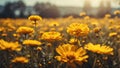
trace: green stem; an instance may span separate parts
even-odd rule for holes
[[[94,62],[92,68],[95,68],[97,57],[95,56]]]
[[[34,39],[37,39],[37,29],[36,24],[37,24],[35,20],[34,23],[35,21],[34,30],[35,30],[34,35]]]

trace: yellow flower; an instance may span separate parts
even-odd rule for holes
[[[73,38],[71,38],[69,42],[69,43],[73,44],[77,43],[77,39]]]
[[[89,20],[91,18],[89,16],[85,16],[84,18],[85,20]]]
[[[43,18],[38,15],[32,15],[27,18],[32,21],[36,21],[40,20],[41,22],[42,19]]]
[[[115,10],[114,13],[114,15],[116,15],[120,14],[120,10]]]
[[[87,43],[89,44],[85,45],[85,49],[86,49],[95,53],[101,54],[112,55],[113,55],[113,48],[109,47],[110,46],[102,45],[98,44],[94,45],[91,43]]]
[[[86,14],[86,12],[82,12],[81,11],[80,16],[85,16]]]
[[[50,27],[55,26],[59,26],[59,23],[55,21],[51,22],[49,25]]]
[[[75,64],[76,63],[81,65],[83,62],[87,62],[88,55],[86,55],[86,52],[82,47],[78,48],[77,46],[68,44],[62,44],[64,45],[60,45],[56,48],[56,52],[61,56],[55,56],[55,58],[59,61],[64,62],[70,64]]]
[[[25,45],[34,46],[38,46],[42,44],[42,43],[36,40],[24,40],[23,43]]]
[[[0,27],[0,32],[2,32],[6,29],[4,27]]]
[[[93,30],[93,32],[97,33],[100,32],[101,28],[102,27],[95,27]]]
[[[106,14],[105,17],[106,18],[110,18],[112,16],[110,14]]]
[[[70,27],[67,27],[67,32],[71,35],[78,37],[80,36],[84,36],[88,35],[89,31],[89,29],[87,25],[85,24],[73,23],[68,26]]]
[[[18,28],[16,32],[20,34],[29,34],[34,32],[34,29],[33,28],[21,26],[21,27]]]
[[[41,38],[44,40],[49,41],[47,42],[52,42],[61,40],[62,38],[61,34],[58,32],[50,31],[52,32],[45,32],[43,33]]]
[[[36,50],[41,51],[43,49],[41,47],[37,47]]]
[[[4,36],[5,37],[9,35],[5,33],[4,33],[0,36]]]
[[[25,57],[17,57],[13,59],[12,62],[15,63],[28,63],[30,61]]]
[[[115,32],[111,32],[110,34],[109,32],[109,37],[117,36],[117,33]]]
[[[19,42],[7,42],[3,40],[0,40],[0,50],[4,50],[15,51],[20,51],[21,50],[21,46],[17,43]]]

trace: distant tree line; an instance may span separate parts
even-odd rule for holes
[[[0,14],[0,18],[25,18],[32,14],[37,14],[43,17],[48,18],[53,18],[60,17],[60,13],[58,7],[50,3],[41,3],[37,2],[34,6],[31,7],[34,9],[31,11],[30,9],[27,13],[26,15],[26,11],[27,7],[26,4],[21,0],[16,1],[18,2],[12,2],[12,3],[10,2],[6,3],[3,10]],[[100,4],[97,10],[97,14],[96,17],[104,17],[106,13],[107,14],[110,14],[112,8],[111,7],[111,2],[109,0],[105,2],[104,0],[101,0]],[[85,0],[85,2],[82,10],[88,14],[89,16],[93,16],[91,14],[93,7],[91,5],[90,0]],[[79,17],[79,15],[77,15],[73,13],[74,14],[67,14],[62,17],[65,17],[70,16]],[[32,11],[33,11],[34,11],[33,13]]]

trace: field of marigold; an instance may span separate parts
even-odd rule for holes
[[[120,20],[117,16],[114,18],[110,18],[110,15],[106,15],[105,17],[100,19],[94,18],[90,18],[89,16],[85,16],[81,14],[84,17],[80,18],[74,18],[70,16],[66,18],[59,18],[53,19],[51,18],[47,19],[37,15],[32,15],[27,18],[29,19],[12,19],[8,18],[4,19],[0,19],[0,68],[120,68]]]

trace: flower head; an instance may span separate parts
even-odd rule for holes
[[[120,10],[115,10],[114,13],[114,15],[116,15],[120,14]]]
[[[16,32],[20,34],[27,34],[35,32],[34,31],[34,29],[29,27],[27,27],[21,26],[23,27],[19,27]]]
[[[12,62],[15,63],[28,63],[30,61],[25,57],[17,57],[13,59]]]
[[[110,46],[102,45],[98,44],[94,45],[91,43],[87,43],[89,44],[85,45],[85,49],[86,49],[95,53],[101,54],[112,55],[113,55],[113,48],[109,47]]]
[[[34,21],[43,20],[41,19],[43,18],[38,15],[32,15],[28,17],[29,20]]]
[[[82,12],[81,11],[80,16],[85,16],[86,14],[86,12]]]
[[[109,32],[109,37],[112,37],[117,36],[117,32],[111,32],[110,34]]]
[[[3,40],[0,40],[0,50],[4,50],[15,51],[20,51],[21,50],[21,46],[17,43],[19,42],[7,42]]]
[[[61,56],[55,56],[55,58],[59,61],[71,64],[73,63],[82,64],[82,63],[87,61],[88,55],[86,55],[86,52],[82,47],[78,48],[77,46],[68,44],[62,44],[64,45],[60,45],[56,48],[56,52]]]
[[[58,32],[50,31],[52,32],[47,32],[43,33],[41,38],[44,40],[49,41],[47,42],[52,42],[57,41],[62,39],[62,37],[60,33]]]
[[[87,25],[85,24],[73,23],[68,26],[70,27],[67,27],[67,32],[71,35],[78,37],[81,36],[85,36],[89,33],[89,29]]]
[[[41,42],[40,42],[36,40],[24,40],[23,43],[25,45],[33,46],[37,46],[41,45]]]

